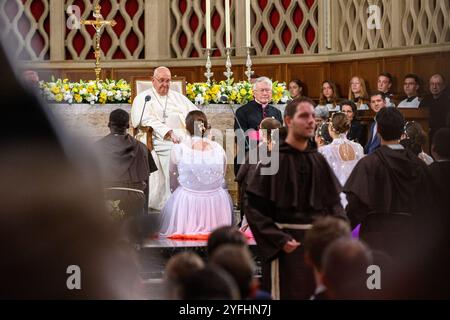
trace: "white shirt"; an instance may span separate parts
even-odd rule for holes
[[[360,104],[357,109],[358,110],[368,110],[370,109],[368,105],[366,104]]]
[[[417,96],[415,99],[410,102],[408,102],[408,99],[406,99],[400,102],[398,106],[398,108],[418,108],[420,104],[419,98]]]
[[[339,112],[341,109],[339,105],[334,106],[334,105],[329,103],[324,106],[327,107],[328,111],[331,112]],[[323,107],[323,105],[318,105],[321,106]]]

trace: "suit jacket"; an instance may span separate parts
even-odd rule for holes
[[[376,122],[373,122],[370,127],[368,142],[365,147],[364,150],[365,154],[370,154],[377,150],[380,146],[381,142],[381,140],[377,133],[374,134],[375,126]]]
[[[362,145],[365,145],[367,141],[367,128],[360,123],[359,121],[352,121],[350,130],[349,131],[347,135],[347,138],[352,141],[356,142]]]
[[[239,129],[239,124],[244,132],[250,129],[258,130],[261,122],[264,118],[262,105],[254,101],[252,101],[239,108],[236,112],[236,117],[234,126],[235,130]],[[281,123],[283,123],[281,112],[276,108],[268,104],[264,113],[266,117],[273,117]],[[238,125],[237,119],[239,123]]]

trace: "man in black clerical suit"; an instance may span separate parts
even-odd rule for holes
[[[424,97],[420,104],[419,108],[428,108],[430,111],[429,124],[430,130],[429,141],[433,141],[433,137],[436,132],[441,128],[446,127],[446,121],[450,113],[450,99],[449,92],[446,88],[445,78],[441,74],[436,74],[430,77],[429,86],[430,94]]]
[[[253,82],[253,90],[254,100],[239,108],[236,113],[234,128],[236,130],[242,129],[246,136],[246,141],[254,141],[258,142],[260,140],[259,133],[259,126],[262,120],[269,117],[273,117],[281,123],[283,123],[282,114],[278,109],[270,105],[272,98],[272,81],[266,77],[260,77]],[[235,159],[235,174],[237,174],[240,164],[237,163],[237,159]],[[243,141],[242,132],[237,132],[236,135],[242,137],[237,141]],[[249,147],[247,142],[245,146],[245,151],[248,151]]]

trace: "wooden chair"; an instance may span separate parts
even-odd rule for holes
[[[132,83],[131,81],[132,89],[131,96],[133,101],[138,94],[153,87],[152,81],[152,77],[132,77]],[[186,78],[182,77],[174,76],[171,81],[170,88],[172,90],[186,95]],[[153,149],[153,127],[140,126],[140,131],[146,135],[146,143],[149,150],[152,151]],[[133,136],[135,136],[139,133],[137,128],[133,128]]]

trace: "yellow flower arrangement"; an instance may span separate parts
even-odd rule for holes
[[[52,81],[48,82],[41,81],[40,84],[41,93],[46,100],[50,102],[65,103],[88,103],[93,104],[97,103],[101,104],[110,103],[130,103],[131,91],[131,86],[124,80],[108,80],[96,82],[97,81],[90,81],[86,82],[82,81],[78,82],[71,82],[67,79],[59,79],[55,80],[52,76]]]
[[[233,79],[229,82],[225,81],[221,81],[218,83],[214,82],[209,85],[206,83],[188,83],[186,89],[187,96],[194,104],[201,105],[206,105],[211,103],[215,103],[217,104],[226,102],[228,103],[245,104],[252,100],[253,100],[253,94],[252,85],[247,81],[243,81],[235,83]],[[275,82],[273,84],[273,96],[272,103],[287,103],[289,96],[285,83]]]

